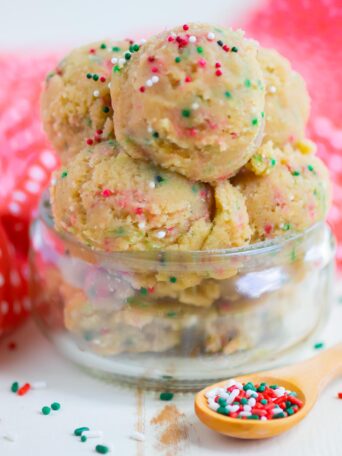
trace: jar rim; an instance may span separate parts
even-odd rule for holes
[[[69,234],[57,231],[53,222],[53,218],[51,210],[49,194],[47,189],[42,195],[39,205],[37,218],[43,222],[44,226],[63,242],[64,241],[76,248],[95,256],[112,260],[114,259],[145,260],[156,260],[156,256],[167,255],[167,262],[177,261],[181,258],[182,262],[204,261],[209,258],[212,259],[233,259],[237,257],[243,257],[259,255],[274,254],[290,246],[295,243],[300,243],[321,230],[327,225],[325,220],[319,221],[303,231],[288,234],[271,239],[250,244],[240,247],[236,247],[224,249],[196,250],[189,250],[185,251],[175,250],[164,250],[154,249],[147,251],[140,251],[136,250],[107,252],[93,248],[82,243]]]

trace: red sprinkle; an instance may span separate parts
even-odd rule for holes
[[[173,42],[174,41],[174,37],[170,36],[168,38],[168,42]]]
[[[215,67],[216,68],[220,68],[221,67],[221,63],[220,62],[216,62]]]
[[[264,230],[267,235],[271,234],[272,230],[273,232],[273,228],[272,224],[267,224],[264,226]]]
[[[139,207],[135,209],[135,213],[138,215],[142,215],[143,213],[143,208]]]
[[[103,76],[101,76],[100,79],[100,81],[104,83],[106,80],[107,79]]]
[[[93,48],[92,47],[89,51],[89,53],[94,54],[96,53],[96,50]]]
[[[185,78],[185,82],[187,83],[192,82],[192,80],[190,76],[186,76]]]
[[[202,67],[205,67],[206,65],[206,60],[204,59],[199,59],[198,61],[198,65]]]
[[[230,48],[226,45],[225,46],[224,44],[223,49],[225,52],[229,52]]]
[[[104,189],[102,192],[102,196],[107,197],[111,196],[113,194],[111,190],[107,189]]]
[[[219,69],[217,69],[215,73],[217,75],[215,76],[219,76],[218,77],[222,75],[224,73]]]
[[[103,134],[103,130],[99,129],[97,130],[96,131],[97,136],[98,135],[102,135]]]
[[[183,25],[183,30],[185,31],[189,30],[189,26],[186,24]]]
[[[93,141],[94,143],[93,139],[89,138],[86,140],[86,144],[89,145],[93,145]]]
[[[154,67],[151,68],[151,71],[154,73],[158,73],[159,72],[158,68],[154,66]]]
[[[23,396],[24,395],[31,389],[31,385],[29,383],[25,383],[21,388],[20,387],[17,393],[19,396]]]
[[[145,92],[145,87],[143,86],[142,85],[139,89],[140,92],[143,93]]]
[[[338,392],[338,395],[337,395],[339,399],[342,399],[342,392]]]
[[[155,61],[155,57],[153,56],[149,56],[148,59],[149,62],[152,63]]]

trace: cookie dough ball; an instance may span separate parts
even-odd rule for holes
[[[235,188],[229,181],[219,182],[215,189],[215,214],[210,233],[204,244],[203,249],[224,249],[243,246],[249,243],[251,236],[251,229],[249,223],[249,218],[244,197],[237,188]]]
[[[209,25],[191,24],[164,32],[152,38],[130,57],[126,65],[112,75],[111,92],[114,109],[115,134],[127,153],[133,157],[152,161],[164,168],[176,171],[190,179],[210,182],[234,175],[250,158],[260,143],[263,129],[263,116],[265,96],[262,72],[257,59],[257,48],[253,42],[244,38],[242,32],[229,29],[221,30]]]
[[[162,170],[149,163],[133,159],[124,153],[112,141],[86,148],[64,167],[55,174],[56,182],[51,188],[52,206],[56,227],[60,231],[70,233],[82,242],[97,250],[113,251],[165,249],[195,250],[200,248],[210,229],[211,189],[204,184],[194,184],[178,174]]]
[[[264,141],[272,140],[275,145],[281,146],[288,142],[294,142],[302,139],[305,135],[305,128],[308,120],[310,109],[310,99],[305,82],[301,76],[291,68],[290,62],[274,50],[261,48],[258,54],[258,59],[262,68],[265,82],[266,95],[265,112],[265,136]]]
[[[290,232],[301,232],[315,223],[325,218],[330,205],[330,182],[327,169],[320,159],[313,155],[305,155],[287,145],[283,152],[275,150],[276,163],[269,173],[257,176],[252,171],[245,169],[233,179],[233,183],[237,186],[244,196],[253,232],[252,241],[256,242],[283,235]]]
[[[113,65],[112,58],[121,57],[122,53],[128,49],[129,45],[128,41],[113,43],[106,41],[91,44],[74,50],[59,63],[54,71],[48,74],[42,95],[41,106],[43,126],[52,144],[61,157],[62,161],[66,161],[84,148],[86,141],[96,141],[97,137],[106,138],[113,138],[113,110],[110,96],[109,83]]]

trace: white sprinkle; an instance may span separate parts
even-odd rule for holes
[[[18,191],[14,191],[12,195],[12,198],[17,201],[22,202],[26,201],[26,194],[24,192],[17,190]]]
[[[266,421],[267,419],[267,417],[265,416],[263,416],[259,419],[262,421]]]
[[[144,434],[137,431],[135,431],[131,433],[130,438],[137,441],[145,441],[145,436]]]
[[[152,87],[153,85],[153,83],[151,79],[150,79],[146,81],[146,86],[148,87]]]
[[[157,75],[153,75],[151,79],[152,83],[155,84],[159,82],[159,77]]]
[[[228,399],[227,402],[228,404],[232,404],[230,403],[234,402],[235,398],[239,395],[240,391],[239,389],[234,389],[230,394]]]
[[[118,60],[118,58],[117,57],[113,57],[111,60],[112,65],[113,64],[117,64]]]
[[[231,387],[231,386],[235,386],[236,385],[236,381],[235,379],[231,379],[226,383],[226,387],[227,389]]]
[[[217,388],[213,388],[215,389],[212,389],[206,392],[205,395],[208,398],[216,397],[218,389]]]
[[[241,382],[236,381],[235,387],[236,386],[239,390],[243,390],[243,386]]]
[[[213,32],[209,32],[207,35],[208,40],[212,41],[213,40],[215,39],[215,34]]]
[[[271,413],[274,415],[275,414],[281,413],[284,411],[278,406],[277,406],[273,409],[271,409]]]
[[[200,105],[196,102],[194,102],[191,107],[192,107],[193,110],[197,110],[198,109]]]
[[[139,222],[138,225],[139,229],[144,229],[146,225],[147,224],[143,221]]]
[[[249,397],[258,397],[258,394],[254,391],[249,389],[249,390],[246,391],[246,396]]]
[[[233,412],[234,413],[238,411],[240,407],[239,405],[229,405],[225,408],[227,408],[229,412]]]
[[[3,438],[8,441],[11,442],[16,442],[18,438],[18,435],[16,433],[8,431],[3,434]]]
[[[125,58],[119,58],[118,63],[120,66],[123,66],[126,62]]]
[[[254,397],[250,397],[252,398],[248,399],[248,405],[252,407],[254,407],[256,405],[256,401]]]
[[[55,186],[57,182],[57,179],[54,177],[52,177],[51,180],[50,184],[52,185],[50,186]]]
[[[244,405],[243,407],[244,411],[249,411],[249,413],[252,409],[253,408],[249,405]]]
[[[285,391],[286,391],[284,387],[280,387],[274,390],[274,391],[278,398],[279,397],[280,397],[284,395]]]
[[[140,45],[141,43],[142,45],[146,43],[146,39],[141,39],[140,41]]]
[[[0,305],[0,311],[2,315],[6,315],[8,313],[9,309],[9,305],[6,301],[2,301]]]
[[[274,93],[272,94],[276,93],[277,89],[274,85],[272,85],[268,88],[268,92],[270,93]]]
[[[153,189],[155,188],[155,182],[154,181],[150,181],[149,183],[149,187]]]
[[[111,87],[111,82],[109,82],[107,86],[110,90]]]
[[[97,430],[91,431],[93,430],[88,430],[90,431],[84,431],[82,432],[82,436],[86,436],[88,438],[98,438],[103,437],[103,431]]]
[[[252,415],[252,413],[248,411],[243,411],[239,413],[239,416],[244,417],[242,416],[246,416],[247,417]]]
[[[95,97],[99,97],[100,93],[100,91],[99,90],[95,90],[93,93],[94,98]]]
[[[35,381],[37,382],[32,382],[31,385],[32,389],[36,390],[40,389],[44,389],[48,386],[47,385],[46,381]]]
[[[177,36],[175,32],[171,32],[170,36],[173,36],[171,37],[176,38],[176,36]]]
[[[198,39],[194,36],[190,36],[189,38],[189,42],[191,43],[195,43],[197,40]]]
[[[161,230],[156,233],[156,237],[159,239],[163,239],[166,235],[166,231],[162,230]]]
[[[14,214],[19,214],[21,210],[19,205],[17,203],[13,202],[11,202],[8,206],[9,211],[13,214],[16,215]]]
[[[153,128],[150,126],[148,126],[147,129],[148,132],[151,133],[153,132]]]
[[[217,410],[220,406],[214,399],[213,397],[209,398],[208,399],[208,404],[209,408],[215,411],[217,411]]]
[[[0,287],[4,285],[5,281],[4,277],[0,272]]]

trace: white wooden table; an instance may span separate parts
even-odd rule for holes
[[[63,359],[49,342],[41,335],[31,321],[12,338],[18,345],[16,350],[8,350],[8,340],[0,344],[0,456],[7,456],[52,456],[69,455],[77,456],[94,454],[95,444],[102,442],[109,445],[113,455],[128,456],[221,456],[255,455],[270,456],[342,456],[342,401],[336,398],[337,391],[342,391],[342,378],[329,386],[310,415],[296,428],[285,435],[266,441],[238,441],[218,435],[207,429],[198,421],[193,411],[193,394],[175,394],[174,399],[168,403],[160,401],[158,394],[122,387],[93,378]],[[328,346],[341,339],[342,303],[336,297],[336,304],[328,324],[320,338]],[[12,381],[29,382],[43,380],[47,382],[47,389],[32,391],[21,397],[10,392]],[[94,430],[101,430],[105,433],[103,439],[90,439],[83,443],[71,433],[78,426],[87,426]],[[61,410],[44,417],[40,411],[42,406],[49,405],[55,401],[61,402]],[[136,442],[129,437],[136,429],[146,436],[145,442]],[[165,411],[165,405],[171,405],[171,418],[162,423],[159,414]],[[299,355],[304,358],[315,353],[311,345]],[[2,437],[8,433],[16,434],[16,442],[11,442]]]

